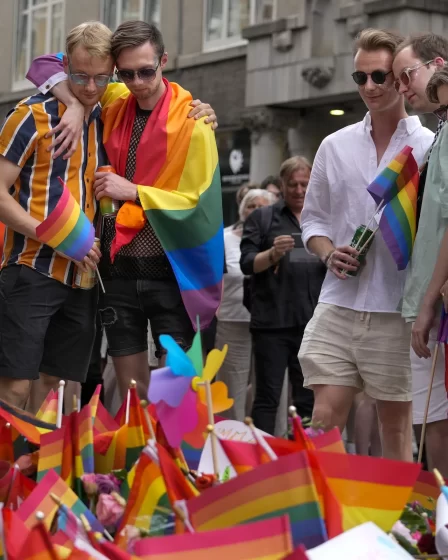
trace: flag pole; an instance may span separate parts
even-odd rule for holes
[[[62,424],[63,406],[65,381],[61,380],[59,383],[58,393],[57,414],[56,424],[57,428],[61,428]]]
[[[426,432],[427,418],[429,409],[430,401],[435,374],[435,371],[437,360],[440,344],[438,341],[434,352],[431,371],[430,382],[428,389],[426,402],[424,415],[423,420],[422,429],[419,448],[418,458],[417,462],[420,463],[422,459],[423,450],[423,446],[425,438]]]
[[[136,387],[136,381],[132,379],[130,383],[127,395],[126,408],[125,418],[125,422],[127,425],[129,421],[130,411],[130,410],[131,389],[132,389]]]
[[[370,228],[369,227],[373,221],[376,215],[382,208],[384,204],[384,199],[381,200],[381,201],[376,208],[376,209],[373,215],[366,226],[366,230]],[[361,235],[356,244],[354,248],[356,250],[358,250],[358,248],[360,242],[363,236]],[[370,239],[370,237],[367,242],[367,244]],[[362,250],[361,248],[359,251],[361,252]]]

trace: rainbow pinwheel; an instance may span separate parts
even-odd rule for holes
[[[166,367],[153,371],[148,392],[148,399],[155,405],[158,418],[164,431],[169,444],[173,447],[179,447],[184,436],[197,428],[199,422],[204,423],[203,430],[205,430],[207,422],[206,403],[206,390],[202,383],[212,381],[221,367],[227,353],[227,344],[222,350],[214,349],[208,354],[205,366],[203,366],[200,334],[196,333],[191,349],[186,354],[170,335],[160,335],[160,343],[167,352]],[[214,414],[229,409],[233,404],[233,399],[228,398],[227,386],[220,380],[211,385],[213,409]]]

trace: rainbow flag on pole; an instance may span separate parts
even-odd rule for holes
[[[242,560],[273,560],[282,559],[292,551],[292,543],[288,517],[284,515],[277,518],[261,521],[244,526],[206,532],[163,537],[155,537],[140,539],[135,544],[134,549],[139,558],[161,560],[189,560],[193,558],[197,560],[223,559]]]
[[[288,455],[262,465],[251,471],[232,479],[224,484],[210,488],[199,496],[186,502],[192,524],[196,531],[206,531],[225,528],[288,514],[291,524],[291,531],[295,547],[302,543],[308,548],[314,547],[327,540],[326,528],[322,517],[317,495],[306,451]]]
[[[82,261],[93,246],[95,236],[94,227],[85,214],[61,178],[59,178],[62,188],[62,194],[55,208],[50,214],[36,229],[36,235],[40,241],[48,245],[57,251],[76,261]]]
[[[418,166],[415,159],[412,154],[413,147],[405,146],[402,150],[374,180],[367,188],[368,191],[378,205],[382,202],[385,204],[397,196],[397,195],[418,172]]]
[[[195,329],[198,314],[201,328],[206,328],[214,317],[221,300],[224,256],[222,204],[219,164],[215,137],[210,125],[205,124],[203,119],[197,120],[187,118],[192,98],[191,94],[179,86],[164,79],[165,92],[152,112],[139,142],[133,183],[137,183],[141,207],[131,202],[126,202],[121,208],[116,219],[116,236],[112,245],[111,258],[119,257],[120,248],[131,242],[148,220],[153,228],[169,260],[178,283],[184,304]],[[110,161],[120,176],[124,176],[128,157],[128,151],[136,109],[136,100],[134,96],[122,96],[103,109],[104,133],[104,144]]]

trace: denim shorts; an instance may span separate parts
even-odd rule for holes
[[[111,357],[118,357],[132,355],[148,350],[147,336],[149,319],[154,341],[156,345],[156,355],[159,359],[164,352],[159,343],[159,336],[163,334],[171,335],[182,348],[188,349],[191,345],[194,334],[192,324],[184,306],[177,282],[173,279],[162,280],[158,279],[132,280],[119,278],[114,278],[104,281],[105,293],[100,295],[100,312],[102,324],[106,332],[108,343],[108,352]]]

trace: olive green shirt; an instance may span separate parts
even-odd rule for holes
[[[448,126],[444,125],[431,153],[428,165],[426,181],[419,224],[415,241],[411,260],[406,278],[403,298],[402,315],[407,321],[415,321],[432,276],[436,263],[441,242],[448,224]]]

